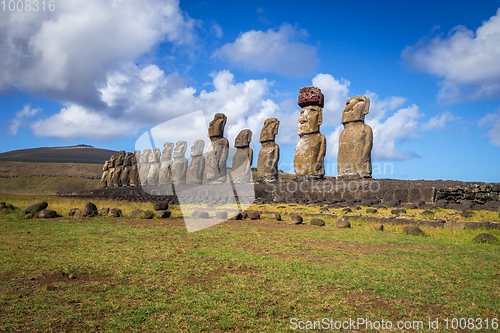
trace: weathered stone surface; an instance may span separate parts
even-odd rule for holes
[[[149,162],[149,169],[147,179],[147,184],[150,185],[157,185],[159,184],[159,180],[160,162],[161,152],[159,148],[154,148],[152,154],[150,155]]]
[[[27,206],[23,209],[23,212],[28,213],[29,213],[36,210],[36,211],[40,211],[45,209],[48,207],[48,203],[44,201],[37,201],[39,202],[35,202]]]
[[[77,217],[81,215],[81,211],[77,208],[73,208],[69,210],[68,216],[73,217]]]
[[[434,212],[429,210],[426,210],[422,212],[421,215],[435,215],[435,214]]]
[[[120,180],[122,186],[129,186],[130,184],[130,173],[132,169],[132,159],[133,153],[126,153],[123,163],[123,169],[121,173]]]
[[[121,185],[121,173],[123,169],[123,163],[125,156],[125,151],[121,150],[117,156],[116,157],[114,165],[114,170],[112,176],[112,187],[120,187]]]
[[[372,171],[371,158],[371,152],[373,145],[373,132],[370,126],[366,125],[364,122],[365,115],[369,113],[370,99],[363,96],[357,96],[348,99],[343,112],[342,121],[344,128],[340,135],[337,165],[338,171],[338,177],[351,179],[362,178],[371,178]]]
[[[105,188],[108,186],[107,181],[108,177],[109,161],[105,161],[105,162],[102,169],[103,171],[103,173],[101,178],[100,185],[101,188]]]
[[[468,211],[463,211],[461,214],[463,217],[468,218],[473,216],[474,214],[474,212]]]
[[[326,154],[326,140],[323,134],[319,133],[319,128],[322,123],[322,109],[318,106],[309,106],[302,109],[298,124],[298,128],[297,133],[300,137],[299,141],[295,149],[294,164],[294,170],[296,175],[300,177],[313,178],[323,178],[325,173],[324,166],[324,158]]]
[[[418,200],[413,203],[418,207],[422,207],[421,206],[425,205],[425,201],[421,200]]]
[[[247,183],[252,180],[251,167],[253,160],[253,150],[249,147],[252,137],[252,130],[246,129],[241,131],[238,135],[235,140],[235,147],[238,149],[233,157],[232,163],[231,174],[233,182],[240,183]]]
[[[397,199],[393,199],[393,200],[388,201],[384,203],[387,207],[396,207],[400,205],[401,200]]]
[[[150,165],[149,163],[151,156],[152,153],[150,149],[144,149],[143,153],[141,155],[140,161],[138,161],[139,174],[140,178],[140,183],[143,185],[148,185],[147,180],[148,175],[149,173]]]
[[[210,146],[207,152],[207,154],[204,179],[206,183],[225,183],[227,180],[227,163],[229,148],[229,143],[227,139],[223,137],[224,133],[224,128],[228,118],[223,113],[216,113],[209,127],[209,135],[211,142]]]
[[[208,212],[202,211],[195,211],[190,215],[193,217],[198,218],[202,218],[206,219],[210,217],[209,216]]]
[[[351,226],[350,222],[349,221],[346,217],[341,217],[336,223],[336,227],[339,228],[350,228]]]
[[[352,212],[352,209],[347,207],[347,208],[342,209],[343,212],[348,213]]]
[[[276,212],[272,212],[270,215],[272,219],[277,221],[281,221],[281,217],[282,218],[280,213]]]
[[[159,169],[158,181],[159,185],[167,185],[171,184],[172,178],[171,171],[171,167],[173,162],[171,158],[174,147],[174,144],[170,142],[164,142],[164,148],[162,152],[160,170]]]
[[[299,91],[299,95],[298,104],[301,108],[309,106],[318,106],[322,108],[324,107],[324,96],[320,89],[316,87],[312,86],[307,86],[309,87],[302,87]]]
[[[99,207],[98,214],[101,215],[108,215],[110,210],[109,207],[101,207],[100,209]]]
[[[260,215],[258,211],[247,211],[246,214],[247,214],[247,218],[254,220],[260,219]]]
[[[407,209],[416,209],[419,207],[415,204],[406,204],[405,207]]]
[[[169,206],[169,205],[167,201],[159,201],[154,203],[153,208],[155,211],[162,210],[168,210]]]
[[[121,209],[117,208],[113,208],[109,210],[109,215],[113,216],[114,217],[119,217],[123,215]]]
[[[440,208],[444,208],[448,205],[448,201],[443,199],[441,199],[436,202],[435,206]]]
[[[474,241],[481,242],[498,242],[498,240],[495,236],[488,233],[480,233],[480,234],[475,237],[474,236]]]
[[[98,214],[98,210],[96,206],[91,202],[87,202],[82,212],[82,216],[85,217],[90,217],[94,216]]]
[[[217,211],[216,213],[216,217],[217,219],[221,219],[226,220],[228,215],[226,211]]]
[[[137,161],[140,160],[140,156],[141,154],[140,150],[136,150],[132,156],[131,159],[131,168],[129,176],[129,185],[132,186],[136,186],[140,185],[140,179],[138,166]]]
[[[232,220],[242,220],[243,218],[243,217],[242,213],[239,213],[237,214],[230,219]]]
[[[140,216],[140,215],[145,213],[145,211],[140,209],[136,209],[132,210],[129,214],[130,217],[136,217]]]
[[[175,185],[182,185],[186,184],[186,174],[188,166],[188,161],[185,157],[185,153],[187,149],[187,141],[178,141],[174,150],[173,155],[174,161],[171,166],[172,170],[172,180]]]
[[[303,218],[298,214],[295,213],[290,215],[291,221],[294,224],[301,224],[303,222]]]
[[[404,209],[394,209],[396,210],[391,210],[391,213],[394,214],[406,214],[406,210]]]
[[[383,224],[377,223],[378,224],[374,224],[374,230],[379,231],[383,231],[384,229],[384,228]]]
[[[28,213],[23,217],[26,219],[30,219],[34,218],[34,213]]]
[[[310,222],[311,225],[321,226],[325,226],[325,222],[321,219],[315,219],[317,218],[313,219]]]
[[[113,187],[112,185],[112,181],[114,173],[116,159],[117,157],[113,155],[112,157],[111,155],[108,165],[108,170],[107,177],[106,181],[107,187]]]
[[[40,218],[56,218],[57,216],[57,212],[53,210],[45,209],[44,209],[39,212],[38,211],[37,217]]]
[[[415,235],[420,234],[424,233],[423,232],[418,226],[405,226],[404,231],[404,233],[409,234]]]
[[[167,210],[158,210],[153,213],[159,218],[169,218],[171,216],[171,212]]]
[[[151,219],[155,216],[154,215],[153,213],[149,211],[145,211],[144,214],[144,219]]]
[[[376,213],[377,211],[377,209],[373,208],[367,208],[366,211],[366,213]]]
[[[259,180],[274,181],[278,179],[278,170],[277,168],[280,156],[279,147],[275,142],[275,137],[278,133],[279,125],[280,123],[278,119],[274,118],[265,119],[264,125],[261,131],[260,140],[262,147],[258,155],[257,170],[257,177]]]
[[[190,155],[192,159],[188,167],[186,175],[186,183],[189,185],[199,185],[203,183],[204,172],[205,168],[205,157],[202,155],[203,153],[205,142],[202,140],[196,140],[194,144],[191,148]]]

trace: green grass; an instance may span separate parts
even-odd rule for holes
[[[59,218],[54,220],[18,219],[14,213],[0,216],[0,331],[134,332],[214,332],[229,331],[252,332],[290,332],[290,319],[319,320],[326,318],[341,320],[360,317],[376,320],[421,320],[427,324],[428,318],[499,318],[500,245],[472,243],[473,238],[483,230],[462,230],[423,228],[425,237],[406,236],[402,231],[403,227],[387,225],[385,232],[375,232],[370,223],[352,219],[352,229],[335,229],[335,220],[326,218],[327,227],[291,226],[284,222],[275,222],[275,227],[269,228],[233,221],[189,234],[178,220],[137,220],[102,217],[83,219]],[[66,215],[71,206],[83,207],[85,200],[46,198],[50,208],[59,207]],[[109,207],[115,206],[127,211],[137,208],[151,210],[153,205],[102,201]],[[9,201],[0,195],[0,201],[7,201],[19,206],[34,201],[32,197],[11,197]],[[76,275],[76,279],[50,274],[54,271],[62,271]],[[487,231],[499,238],[500,231]],[[173,209],[179,215],[178,206]]]

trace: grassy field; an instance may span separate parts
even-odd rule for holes
[[[48,331],[65,332],[180,332],[287,332],[300,325],[305,328],[308,321],[320,321],[324,318],[340,321],[365,317],[373,322],[390,321],[395,329],[399,322],[416,328],[402,331],[428,331],[429,320],[439,318],[439,332],[452,331],[452,318],[481,318],[483,327],[500,317],[500,245],[491,243],[476,243],[471,240],[483,230],[459,230],[423,228],[426,236],[409,236],[404,234],[401,226],[385,226],[385,232],[376,232],[369,223],[351,219],[352,229],[336,229],[336,219],[325,218],[326,226],[290,225],[286,221],[256,220],[231,221],[193,233],[187,233],[177,206],[172,208],[173,218],[160,220],[102,217],[73,219],[66,216],[70,207],[84,208],[85,200],[63,198],[0,195],[0,199],[20,207],[37,199],[46,199],[50,207],[65,216],[53,220],[23,219],[15,213],[0,216],[0,330],[26,332]],[[152,210],[151,204],[96,201],[97,206],[119,207],[126,212],[136,208]],[[314,212],[312,207],[278,205],[270,210]],[[352,331],[367,331],[364,324]],[[487,231],[499,238],[500,231]],[[425,329],[417,328],[421,321]],[[446,331],[446,317],[450,327]]]

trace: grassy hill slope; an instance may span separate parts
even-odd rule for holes
[[[118,154],[118,151],[82,146],[73,146],[71,147],[46,147],[18,150],[0,153],[0,161],[25,162],[54,163],[75,163],[102,164],[112,156]]]

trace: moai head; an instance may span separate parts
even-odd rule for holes
[[[279,124],[280,124],[279,120],[275,118],[270,118],[265,120],[264,125],[261,131],[260,138],[260,142],[273,141],[275,140],[275,137],[278,133]]]
[[[249,146],[252,138],[252,131],[248,129],[244,129],[246,130],[242,130],[238,135],[235,140],[235,147],[238,148],[244,148]]]
[[[123,150],[121,150],[117,156],[116,159],[115,165],[121,165],[123,164],[123,160],[125,156],[125,151]]]
[[[161,154],[161,153],[160,149],[156,147],[157,148],[154,148],[152,153],[150,154],[149,158],[149,162],[151,163],[155,162],[159,162]]]
[[[196,140],[191,148],[190,152],[190,156],[195,156],[202,155],[203,153],[205,142],[202,140]]]
[[[178,141],[173,152],[173,155],[174,159],[177,158],[184,157],[185,153],[187,149],[187,142],[185,141]]]
[[[115,166],[115,162],[117,157],[115,155],[111,156],[111,157],[109,161],[109,168],[114,168]]]
[[[370,99],[364,96],[356,96],[348,99],[346,103],[346,107],[344,109],[342,117],[342,124],[346,124],[346,123],[359,121],[364,122],[365,115],[369,113]]]
[[[222,113],[219,113],[215,114],[214,119],[210,122],[209,131],[209,135],[207,135],[211,138],[222,138],[224,133],[224,128],[227,121],[227,117],[223,114]]]
[[[139,150],[135,150],[134,153],[135,153],[135,157],[136,161],[140,161],[141,153],[141,151]]]
[[[172,156],[172,154],[174,147],[174,143],[170,142],[166,142],[165,141],[164,146],[162,153],[162,157],[161,157],[163,161],[170,160]]]
[[[128,166],[132,164],[132,156],[135,154],[128,152],[127,152],[124,159],[124,163],[122,163],[126,166]]]
[[[143,153],[142,153],[140,162],[143,163],[149,163],[150,156],[151,154],[151,150],[149,149],[144,149]]]
[[[318,106],[308,106],[301,109],[300,116],[298,123],[297,133],[299,136],[301,135],[319,132],[319,127],[322,123],[322,108]]]

